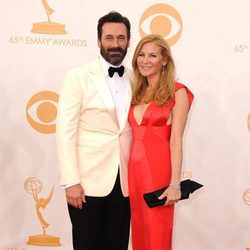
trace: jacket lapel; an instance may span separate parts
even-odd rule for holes
[[[90,70],[91,80],[92,83],[95,87],[98,93],[104,104],[108,110],[111,114],[116,124],[119,126],[119,125],[115,110],[115,106],[111,92],[107,82],[104,75],[103,69],[98,59],[95,61],[94,61]]]
[[[125,116],[126,118],[123,124],[119,124],[115,109],[115,105],[113,99],[110,89],[104,75],[103,69],[98,59],[94,61],[90,70],[91,80],[95,87],[104,104],[106,107],[110,112],[116,124],[120,127],[121,132],[124,128],[127,122],[128,113],[130,108],[130,104],[132,95],[132,85],[133,79],[132,72],[130,72],[130,70],[126,68],[125,75],[125,80],[129,86],[128,89],[128,99]]]
[[[91,73],[91,80],[95,87],[103,102],[108,109],[111,109],[115,107],[113,100],[112,95],[107,82],[105,78],[103,70],[98,60],[97,60],[92,64]]]

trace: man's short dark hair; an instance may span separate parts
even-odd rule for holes
[[[97,28],[98,36],[98,37],[101,41],[102,33],[102,28],[105,23],[122,23],[126,26],[127,30],[127,37],[129,41],[131,35],[130,30],[131,26],[129,21],[128,18],[123,16],[119,13],[115,11],[111,11],[113,12],[110,12],[99,19]]]

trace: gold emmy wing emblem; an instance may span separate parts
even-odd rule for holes
[[[59,246],[61,245],[59,237],[54,236],[46,234],[45,228],[46,229],[49,225],[43,217],[41,212],[40,209],[45,209],[46,207],[49,203],[52,197],[54,190],[54,186],[52,189],[48,197],[47,198],[43,198],[43,197],[39,198],[37,194],[41,192],[43,186],[41,182],[38,178],[32,177],[30,177],[25,181],[24,186],[25,190],[30,194],[32,195],[35,202],[36,209],[36,213],[42,228],[43,232],[42,234],[29,236],[29,238],[27,242],[27,244],[40,246]]]
[[[46,0],[41,0],[48,19],[47,22],[43,22],[33,23],[33,26],[31,32],[35,33],[44,34],[66,34],[65,27],[65,25],[51,21],[50,16],[54,11],[47,3]]]

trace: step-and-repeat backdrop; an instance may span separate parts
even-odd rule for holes
[[[0,46],[1,50],[0,83],[0,111],[1,115],[0,130],[0,201],[0,250],[71,249],[71,225],[68,216],[64,193],[58,183],[58,165],[55,140],[55,124],[57,113],[57,104],[62,78],[68,69],[87,63],[96,58],[99,52],[97,45],[96,25],[99,17],[112,10],[116,10],[129,17],[132,25],[132,41],[126,63],[129,67],[135,46],[142,36],[149,33],[158,33],[164,36],[171,46],[177,67],[178,80],[190,87],[196,97],[191,111],[184,139],[184,151],[183,178],[191,178],[204,184],[204,188],[194,193],[189,200],[179,202],[176,206],[173,250],[244,250],[250,247],[250,81],[250,14],[250,2],[246,0],[195,1],[173,1],[122,1],[108,0],[104,1],[30,0],[12,0],[2,2],[0,13]]]

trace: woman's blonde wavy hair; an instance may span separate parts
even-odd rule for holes
[[[163,67],[166,69],[161,69],[166,72],[161,74],[158,84],[158,86],[146,100],[144,100],[145,103],[149,103],[153,100],[158,106],[163,106],[169,103],[173,98],[175,91],[175,67],[173,59],[170,48],[162,36],[154,34],[150,34],[142,38],[136,47],[132,61],[132,65],[134,72],[135,76],[135,80],[133,89],[132,104],[137,104],[141,103],[142,99],[144,96],[146,89],[148,85],[147,78],[141,75],[139,71],[137,63],[137,59],[143,45],[149,42],[153,42],[157,44],[157,45],[161,47],[161,53],[163,58],[167,60],[167,64]]]

